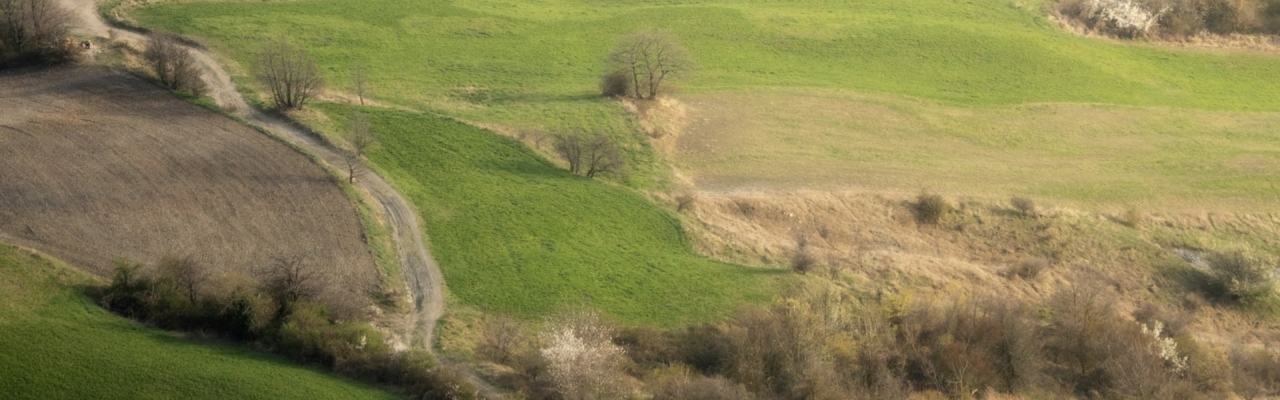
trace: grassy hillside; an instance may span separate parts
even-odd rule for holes
[[[678,35],[702,67],[695,78],[682,85],[689,92],[762,86],[833,87],[937,99],[968,104],[1001,104],[1035,102],[1095,102],[1225,109],[1280,109],[1280,99],[1271,96],[1280,86],[1271,76],[1280,61],[1271,56],[1210,54],[1079,38],[1051,27],[1037,2],[923,0],[908,2],[881,0],[852,2],[802,1],[767,3],[752,1],[686,1],[674,2],[516,1],[307,0],[269,3],[204,2],[161,4],[137,11],[140,22],[206,38],[216,48],[246,63],[264,38],[289,37],[308,45],[337,86],[349,88],[348,67],[362,62],[370,66],[379,96],[406,103],[426,104],[463,115],[508,122],[530,119],[549,124],[569,113],[576,119],[557,122],[572,124],[609,114],[606,108],[591,101],[603,58],[618,35],[640,28],[663,28]],[[554,114],[537,118],[537,111]]]
[[[714,262],[692,254],[677,221],[636,192],[569,174],[510,138],[440,117],[389,110],[369,109],[370,120],[382,143],[370,156],[419,208],[431,238],[431,245],[452,292],[468,303],[480,305],[487,310],[530,317],[547,314],[562,305],[585,301],[628,322],[671,325],[728,315],[740,302],[766,300],[775,291],[775,273]],[[351,112],[350,108],[325,104],[318,107],[339,123]]]
[[[171,398],[194,399],[350,399],[354,398],[393,399],[398,397],[374,388],[350,382],[258,352],[234,346],[194,341],[145,327],[109,314],[83,295],[79,287],[90,282],[87,274],[67,266],[7,245],[0,245],[0,387],[5,398],[28,399],[154,399]]]
[[[1240,156],[1235,137],[1243,135],[1268,164],[1276,159],[1273,143],[1254,133],[1275,128],[1274,117],[1251,129],[1220,129],[1216,122],[1236,115],[1213,115],[1191,122],[1165,108],[1222,111],[1280,111],[1280,82],[1272,78],[1280,59],[1271,55],[1187,50],[1078,37],[1051,26],[1041,1],[982,0],[963,2],[945,0],[832,2],[680,1],[676,2],[506,1],[303,0],[287,2],[168,3],[145,7],[134,13],[141,22],[200,37],[246,67],[263,38],[286,37],[308,45],[336,89],[349,91],[351,66],[368,64],[378,98],[516,131],[558,131],[581,128],[612,132],[634,142],[634,126],[617,106],[594,96],[602,60],[618,35],[644,27],[675,32],[700,64],[695,76],[678,84],[685,97],[730,93],[742,113],[712,117],[691,109],[690,120],[728,121],[757,120],[786,129],[736,130],[716,139],[745,143],[759,137],[784,137],[757,150],[771,153],[762,160],[754,154],[681,154],[677,162],[699,183],[767,184],[779,180],[858,186],[885,171],[909,171],[886,177],[897,190],[928,188],[969,193],[1056,195],[1075,200],[1130,201],[1155,193],[1176,193],[1241,177],[1226,164],[1259,164]],[[1044,162],[1023,164],[1008,173],[1023,176],[1050,176],[1064,165],[1085,164],[1090,174],[1098,174],[1099,157],[1121,156],[1120,165],[1101,166],[1103,180],[1055,182],[998,189],[987,184],[990,165],[952,167],[946,155],[925,149],[905,158],[878,152],[905,143],[943,143],[946,150],[958,141],[979,146],[960,157],[986,156],[995,166],[1027,156]],[[1009,106],[1046,101],[1160,108],[1120,110],[1130,118],[1096,129],[1055,123],[1061,116]],[[896,112],[926,116],[973,112],[978,115],[929,122],[935,126],[920,130],[863,110],[883,105],[845,101],[851,92],[884,96]],[[1210,188],[1217,200],[1239,197],[1271,201],[1255,192],[1274,183],[1245,167],[1243,188]],[[1128,156],[1131,146],[1152,148],[1145,142],[1173,127],[1175,160]],[[857,120],[828,122],[794,119],[795,104],[818,104],[829,109],[851,109]],[[662,187],[665,171],[648,151],[637,151],[631,158],[642,166],[633,185]],[[1192,149],[1208,147],[1216,163],[1199,168]],[[1099,148],[1089,141],[1104,136],[1129,145]],[[760,88],[786,88],[788,96],[758,96]],[[1002,117],[1027,121],[1021,127],[1000,126]],[[817,141],[822,152],[793,147]],[[1026,143],[1042,143],[1042,148],[1027,152]],[[1081,119],[1089,121],[1089,113],[1070,112]]]

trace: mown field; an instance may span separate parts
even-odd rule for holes
[[[143,326],[110,314],[84,295],[81,286],[95,282],[88,274],[60,262],[7,245],[0,245],[0,387],[4,398],[27,399],[154,399],[169,398],[200,399],[394,399],[399,397],[380,389],[348,381],[247,348],[185,338]]]
[[[372,159],[418,207],[450,289],[464,301],[494,312],[530,317],[547,315],[566,305],[587,303],[629,323],[673,325],[727,316],[739,303],[766,301],[776,289],[776,271],[753,269],[711,261],[692,253],[677,219],[634,191],[570,174],[512,139],[442,117],[391,110],[365,108],[381,143],[371,154]],[[325,103],[316,107],[330,116],[331,130],[340,132],[353,108]]]
[[[672,148],[679,168],[701,188],[716,191],[743,188],[799,189],[856,188],[866,191],[915,192],[923,190],[1003,201],[1015,195],[1106,210],[1128,207],[1167,211],[1255,211],[1267,209],[1280,198],[1280,137],[1280,113],[1219,111],[1055,103],[969,108],[895,97],[859,95],[841,91],[793,90],[766,90],[687,95],[686,127]]]

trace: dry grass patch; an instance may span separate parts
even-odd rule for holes
[[[1252,211],[1275,204],[1274,185],[1280,184],[1280,140],[1271,133],[1280,121],[1280,114],[1066,104],[1041,104],[972,108],[887,96],[858,95],[839,91],[799,90],[761,90],[684,96],[687,126],[679,135],[672,162],[701,190],[856,188],[875,191],[931,190],[989,197],[1022,196],[1068,202],[1086,209],[1095,205],[1158,204],[1162,210],[1219,210]]]
[[[1280,327],[1265,308],[1245,310],[1213,305],[1203,300],[1204,273],[1169,250],[1177,245],[1206,249],[1224,249],[1249,245],[1270,253],[1278,250],[1272,243],[1280,242],[1279,221],[1270,214],[1204,214],[1150,213],[1140,230],[1114,223],[1108,214],[1084,212],[1051,204],[1038,204],[1037,218],[1027,218],[1001,201],[957,200],[954,213],[930,229],[919,229],[912,209],[917,199],[908,192],[889,194],[801,191],[783,193],[741,191],[737,192],[697,192],[698,204],[686,222],[700,251],[729,261],[792,268],[798,253],[796,237],[805,237],[804,256],[813,262],[809,273],[867,292],[910,293],[926,298],[944,293],[987,295],[1037,302],[1084,276],[1096,280],[1119,297],[1118,309],[1127,315],[1149,303],[1165,304],[1187,314],[1186,331],[1195,332],[1198,339],[1217,345],[1234,341],[1258,343],[1279,339]]]
[[[136,262],[153,263],[168,255],[189,256],[216,274],[244,273],[268,267],[276,257],[300,257],[317,268],[331,286],[323,297],[356,299],[340,308],[363,309],[370,292],[378,288],[380,273],[367,246],[357,211],[330,175],[303,155],[235,121],[189,104],[142,80],[102,68],[70,67],[50,70],[0,74],[0,151],[0,233],[13,242],[37,248],[104,276],[110,273],[112,259],[122,257]]]

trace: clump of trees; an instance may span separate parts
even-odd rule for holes
[[[1078,21],[1091,30],[1129,38],[1159,36],[1178,38],[1192,36],[1203,33],[1224,34],[1280,34],[1280,3],[1266,0],[1060,0],[1055,8],[1058,14]]]
[[[592,178],[599,174],[618,172],[625,164],[620,147],[613,139],[603,134],[586,134],[579,131],[559,136],[554,139],[554,149],[568,164],[570,172]]]
[[[271,93],[274,104],[278,109],[285,110],[299,109],[320,94],[324,87],[324,82],[313,59],[304,47],[293,45],[285,40],[267,44],[259,51],[255,69],[256,77],[267,86]]]
[[[259,345],[303,362],[323,366],[343,375],[400,388],[413,398],[436,399],[468,399],[477,397],[475,389],[455,371],[437,364],[429,354],[420,352],[395,352],[385,343],[382,333],[366,323],[336,315],[319,299],[325,283],[313,265],[298,257],[280,258],[254,276],[233,275],[213,280],[203,264],[187,257],[166,257],[151,268],[123,261],[118,262],[110,286],[90,289],[90,294],[104,307],[119,314],[163,329],[195,331]]]
[[[0,67],[36,63],[57,63],[72,60],[78,53],[80,48],[69,38],[69,29],[74,17],[72,13],[52,0],[0,0]]]
[[[163,86],[175,91],[184,91],[196,96],[202,96],[207,87],[201,76],[200,66],[188,49],[182,45],[176,36],[170,33],[158,32],[150,35],[143,57]]]
[[[612,97],[629,96],[639,99],[655,99],[664,89],[669,79],[676,78],[691,72],[694,66],[692,59],[674,35],[660,31],[643,30],[621,37],[615,48],[606,58],[606,66],[609,72],[601,79],[601,90],[603,95]]]

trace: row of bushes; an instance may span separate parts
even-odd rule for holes
[[[1149,304],[1127,317],[1116,311],[1109,293],[1097,286],[1079,285],[1065,289],[1045,303],[1033,306],[1002,299],[956,298],[941,302],[914,301],[906,296],[859,302],[837,289],[809,289],[765,307],[745,306],[728,322],[670,330],[641,327],[612,330],[591,312],[576,312],[549,322],[540,335],[533,335],[511,320],[496,317],[487,322],[475,351],[480,359],[504,366],[498,380],[532,399],[614,399],[651,396],[658,399],[903,399],[926,392],[951,398],[978,398],[1011,395],[1042,399],[1083,397],[1096,398],[1171,399],[1220,398],[1234,392],[1248,398],[1280,392],[1280,354],[1261,349],[1236,349],[1229,353],[1200,344],[1185,328],[1187,316]]]
[[[1058,14],[1076,20],[1093,30],[1125,37],[1157,36],[1172,37],[1186,37],[1203,33],[1226,34],[1280,34],[1280,1],[1270,0],[1060,0],[1055,8]]]
[[[110,286],[91,289],[90,293],[102,306],[119,314],[164,329],[198,332],[256,345],[302,362],[323,366],[345,376],[400,388],[415,398],[436,399],[463,399],[476,397],[474,388],[452,370],[436,364],[429,353],[415,351],[395,352],[386,344],[382,333],[364,322],[336,319],[316,297],[322,288],[313,268],[297,258],[281,259],[255,277],[212,279],[202,265],[189,258],[166,257],[151,268],[126,262],[118,263]]]

